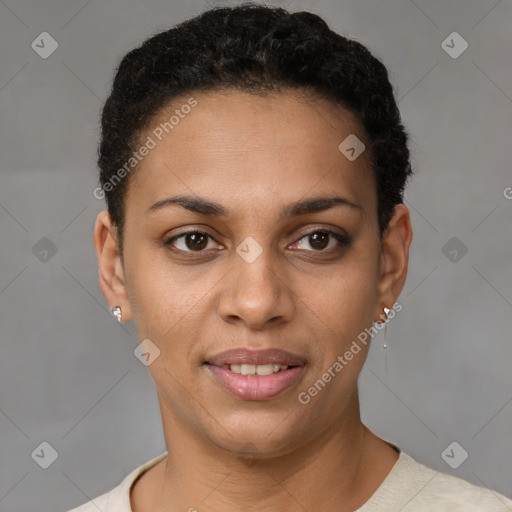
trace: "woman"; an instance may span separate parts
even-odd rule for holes
[[[94,234],[102,290],[118,321],[134,320],[141,343],[139,354],[156,383],[167,451],[131,472],[116,488],[74,511],[260,511],[512,511],[512,500],[423,465],[367,428],[360,420],[357,380],[369,348],[369,333],[381,328],[401,307],[398,298],[406,280],[412,232],[409,211],[402,201],[405,184],[411,173],[407,140],[385,68],[363,45],[332,32],[320,17],[306,12],[291,14],[282,9],[246,5],[238,8],[216,8],[151,38],[123,57],[103,112],[99,161],[101,187],[95,192],[106,198],[107,209],[98,216]]]

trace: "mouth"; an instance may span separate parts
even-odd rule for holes
[[[208,359],[203,365],[218,384],[229,393],[245,400],[269,400],[282,394],[298,382],[305,370],[307,361],[300,356],[278,349],[269,349],[256,351],[240,348],[224,352]]]
[[[237,371],[237,365],[241,367],[248,367],[253,374],[257,372],[252,371],[252,365],[256,367],[261,366],[269,367],[271,365],[274,373],[274,365],[285,366],[289,367],[304,366],[307,362],[305,358],[297,354],[279,349],[275,348],[255,350],[242,347],[225,351],[208,358],[204,363],[219,367],[235,367],[235,372],[242,373]]]
[[[229,370],[237,374],[245,375],[249,375],[266,376],[281,372],[289,369],[294,368],[299,365],[289,365],[277,363],[271,363],[267,364],[234,364],[224,365],[219,368],[221,368]]]

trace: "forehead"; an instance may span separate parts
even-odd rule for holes
[[[370,202],[375,198],[369,151],[363,151],[357,159],[350,161],[338,147],[348,137],[354,137],[366,143],[364,130],[354,114],[328,101],[295,91],[269,93],[263,96],[233,91],[194,94],[176,99],[159,111],[140,138],[141,144],[151,138],[155,145],[141,161],[132,177],[126,201],[135,189],[138,203],[151,204],[178,190],[190,194],[223,196],[263,202],[279,196],[303,196],[310,192],[329,192],[336,188],[354,202]]]

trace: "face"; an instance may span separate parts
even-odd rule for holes
[[[170,422],[197,433],[233,453],[250,442],[262,453],[283,453],[346,420],[354,410],[358,377],[369,346],[360,343],[361,349],[340,371],[331,371],[335,362],[348,351],[354,340],[380,316],[383,306],[392,307],[406,276],[408,242],[405,234],[379,240],[376,189],[367,150],[351,161],[337,147],[351,133],[366,143],[364,131],[354,116],[328,102],[287,91],[261,97],[237,92],[194,94],[197,105],[181,118],[168,134],[157,130],[187,99],[161,111],[141,140],[151,137],[156,144],[143,159],[131,177],[125,201],[124,262],[115,264],[116,286],[101,284],[110,303],[122,305],[124,320],[134,319],[140,340],[150,339],[153,353],[161,352],[148,367],[156,385],[161,407]],[[330,380],[314,394],[306,393],[331,367]],[[273,375],[240,375],[254,372]]]

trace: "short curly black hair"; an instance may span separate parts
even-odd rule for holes
[[[409,160],[408,135],[404,129],[385,66],[360,43],[333,32],[321,17],[309,12],[290,12],[282,8],[259,5],[250,2],[237,7],[216,7],[149,38],[139,47],[126,54],[119,64],[110,94],[102,110],[98,164],[100,171],[100,182],[110,216],[118,231],[120,251],[122,256],[125,211],[123,199],[127,189],[129,175],[113,184],[113,178],[133,155],[143,131],[162,108],[174,99],[195,92],[228,89],[232,88],[252,93],[285,88],[310,90],[354,113],[365,129],[377,185],[379,233],[381,237],[388,225],[395,205],[402,203],[405,184],[412,171]]]

